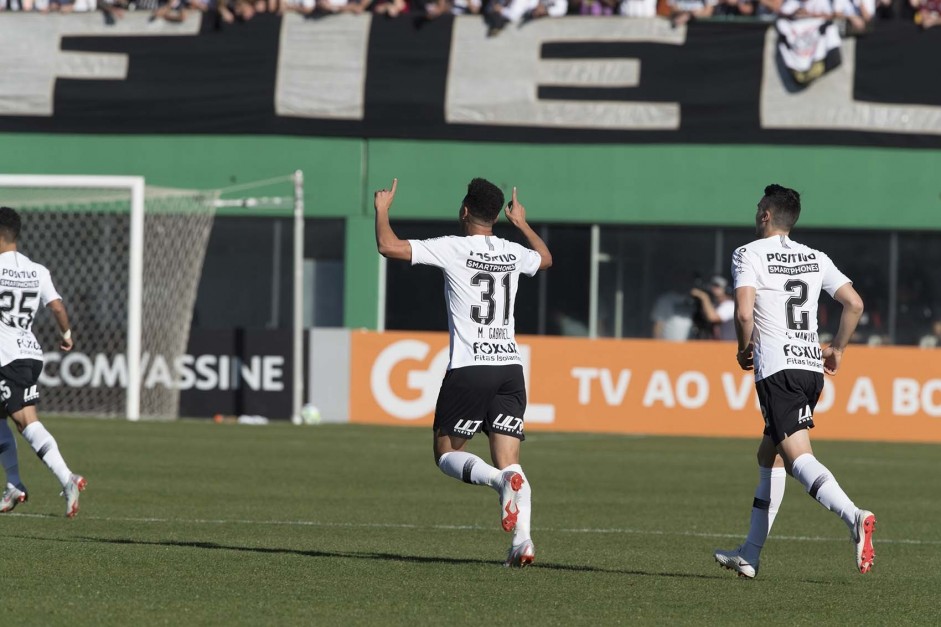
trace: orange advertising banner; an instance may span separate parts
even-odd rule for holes
[[[701,436],[732,436],[759,437],[763,427],[751,372],[741,371],[735,360],[735,345],[724,342],[673,343],[650,340],[623,340],[519,336],[518,341],[529,393],[525,424],[526,431],[564,431]],[[815,414],[814,438],[857,440],[941,442],[941,349],[853,346],[846,351],[841,369],[835,377],[828,377]],[[439,333],[355,332],[351,334],[350,422],[360,423],[431,426],[438,391],[448,363],[448,335]]]

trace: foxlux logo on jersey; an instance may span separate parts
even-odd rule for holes
[[[474,361],[505,362],[520,362],[518,347],[514,341],[502,342],[491,342],[482,341],[478,342],[473,342]]]
[[[819,346],[813,345],[784,344],[783,349],[787,364],[793,366],[805,366],[820,367],[822,362],[822,350]]]

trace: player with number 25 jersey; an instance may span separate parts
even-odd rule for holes
[[[43,351],[32,331],[33,320],[38,310],[52,302],[61,299],[52,282],[50,272],[43,266],[14,251],[10,251],[0,254],[0,368],[18,359],[31,359],[43,361]]]
[[[505,566],[523,567],[533,562],[536,553],[531,537],[531,486],[519,462],[526,404],[526,391],[521,358],[515,337],[514,306],[520,274],[531,276],[552,264],[548,247],[526,222],[524,207],[519,202],[515,188],[505,212],[507,219],[518,228],[530,248],[493,236],[492,228],[503,208],[504,192],[488,181],[477,177],[470,182],[458,214],[463,235],[423,240],[399,240],[390,226],[388,213],[398,185],[394,179],[391,190],[379,190],[375,197],[377,246],[384,257],[439,267],[443,272],[450,333],[450,361],[437,400],[433,427],[435,461],[442,473],[467,483],[492,487],[500,496],[501,526],[514,534]],[[480,430],[488,436],[493,465],[464,450],[465,444]]]
[[[43,350],[32,331],[35,316],[41,307],[48,307],[56,321],[61,335],[60,349],[65,352],[71,350],[74,342],[67,312],[46,268],[32,261],[18,251],[18,242],[22,226],[19,214],[12,208],[0,206],[0,400],[4,413],[0,423],[0,460],[6,473],[6,485],[0,500],[0,513],[8,512],[28,499],[28,493],[19,475],[16,441],[6,421],[6,415],[12,419],[24,438],[61,483],[66,505],[66,517],[74,517],[79,509],[79,494],[87,485],[85,478],[71,472],[60,452],[56,441],[39,420],[35,406],[40,398],[38,382],[43,368]]]

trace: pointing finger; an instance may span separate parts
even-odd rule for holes
[[[394,178],[393,181],[392,185],[391,190],[390,190],[393,195],[395,194],[397,186],[397,178]]]
[[[512,204],[515,206],[517,203],[517,189],[514,185],[512,192]]]

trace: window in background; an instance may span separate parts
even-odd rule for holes
[[[386,260],[386,311],[385,328],[391,330],[448,331],[443,273],[438,268],[420,265],[413,266],[407,261]],[[459,234],[457,221],[449,222],[429,223],[407,222],[394,222],[393,226],[398,237],[402,239],[426,239]],[[368,253],[379,255],[374,250]]]
[[[716,265],[716,228],[612,227],[605,226],[601,233],[599,280],[599,337],[653,337],[655,325],[658,333],[666,339],[683,340],[695,334],[696,307],[689,290],[708,280]]]
[[[890,234],[886,232],[856,231],[833,231],[796,228],[791,239],[826,253],[834,263],[851,281],[865,303],[865,312],[852,339],[852,342],[874,344],[892,343],[889,315],[890,254]],[[826,294],[821,294],[818,311],[819,331],[822,342],[827,342],[838,329],[842,307]]]
[[[342,220],[322,220],[306,219],[305,227],[303,282],[304,286],[304,327],[343,327],[344,301],[344,259],[345,241],[344,224]],[[293,244],[291,232],[286,230],[281,245],[291,248]],[[282,274],[292,275],[292,265],[282,269]],[[290,227],[290,221],[285,225]],[[286,324],[290,325],[290,318]]]
[[[236,328],[269,329],[287,329],[291,326],[293,283],[293,219],[287,218],[216,216],[209,240],[193,316],[193,329],[232,329]],[[310,220],[305,221],[305,258],[320,267],[314,271],[319,281],[316,290],[318,305],[316,323],[326,325],[342,325],[342,291],[345,224],[342,220]]]
[[[941,323],[941,232],[933,233],[898,233],[898,278],[895,319],[895,332],[896,342],[900,344],[918,344],[924,339],[934,334],[934,326]]]
[[[548,226],[548,239],[547,244],[553,257],[553,267],[545,274],[545,331],[547,335],[587,336],[589,324],[589,305],[591,249],[589,226],[573,226],[552,225]]]

